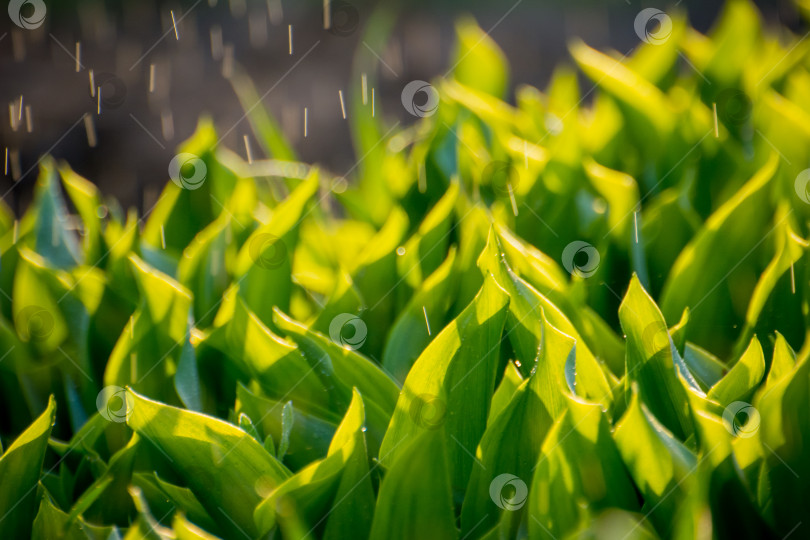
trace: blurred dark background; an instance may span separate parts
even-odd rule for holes
[[[43,25],[30,31],[15,26],[5,12],[0,17],[0,94],[2,110],[0,153],[9,153],[0,184],[2,198],[18,215],[27,205],[37,173],[36,163],[45,152],[66,161],[79,173],[99,185],[103,193],[143,212],[151,207],[168,178],[167,168],[178,144],[193,133],[200,114],[211,115],[221,133],[230,132],[222,144],[245,157],[244,135],[249,135],[254,156],[261,156],[256,142],[229,82],[223,76],[223,63],[229,55],[252,76],[260,96],[272,88],[263,101],[279,121],[303,161],[320,163],[339,174],[351,169],[356,159],[352,150],[348,123],[342,118],[338,91],[342,89],[348,107],[353,55],[358,48],[372,49],[362,36],[378,2],[332,0],[333,21],[342,31],[325,31],[322,0],[181,0],[83,1],[45,0],[47,12]],[[404,3],[384,2],[384,7],[396,12],[396,23],[387,46],[372,52],[381,58],[375,109],[386,118],[409,120],[400,104],[400,91],[410,80],[438,77],[450,66],[454,36],[453,23],[462,14],[471,14],[503,49],[511,65],[512,87],[527,84],[544,88],[555,65],[568,60],[567,41],[577,35],[596,48],[613,48],[624,54],[639,43],[632,24],[642,7],[687,11],[691,24],[704,33],[709,30],[723,6],[722,0],[698,0],[664,4],[623,0],[607,2],[429,0]],[[797,28],[800,19],[791,1],[757,2],[768,24]],[[102,87],[102,111],[97,115],[97,99],[90,96],[89,69]],[[293,55],[288,54],[288,24],[293,28]],[[89,145],[87,124],[95,130],[95,147]],[[81,42],[80,66],[76,72],[76,41]],[[308,137],[303,136],[305,106],[308,110]],[[179,41],[175,36],[171,13],[177,22]],[[154,89],[149,89],[151,69],[154,73]]]

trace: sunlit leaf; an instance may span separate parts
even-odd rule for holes
[[[0,476],[3,480],[0,484],[0,506],[3,510],[0,519],[0,535],[11,538],[29,535],[36,511],[36,492],[38,480],[43,468],[43,462],[51,429],[53,425],[56,411],[56,401],[51,397],[47,408],[5,451],[0,458]]]
[[[368,536],[372,520],[374,498],[368,471],[368,460],[365,441],[365,418],[363,400],[356,390],[347,413],[334,435],[326,457],[307,466],[271,492],[255,511],[255,518],[260,531],[269,531],[278,519],[284,521],[284,515],[277,515],[277,509],[289,505],[296,508],[297,519],[302,520],[313,530],[321,530],[326,538],[343,538],[348,532],[362,539]]]
[[[457,45],[453,75],[460,82],[478,90],[488,93],[496,97],[503,98],[509,82],[508,68],[503,53],[491,38],[471,19],[462,19],[456,24]]]
[[[385,465],[397,463],[407,446],[403,442],[425,431],[437,430],[442,436],[448,457],[447,462],[452,487],[457,490],[464,490],[473,462],[471,455],[484,432],[490,399],[493,392],[501,339],[509,298],[491,277],[486,277],[482,288],[471,304],[432,341],[419,357],[407,377],[380,450],[380,459]]]
[[[261,445],[239,428],[215,418],[161,404],[128,390],[126,399],[131,400],[131,410],[126,423],[147,441],[159,449],[206,509],[227,530],[237,535],[240,528],[253,535],[258,533],[253,521],[253,509],[267,493],[289,477],[289,471],[265,451]]]
[[[531,480],[527,505],[529,518],[528,523],[530,535],[540,537],[549,533],[559,538],[574,531],[582,524],[586,524],[586,514],[613,507],[633,511],[638,509],[636,493],[611,436],[610,429],[600,406],[568,398],[566,411],[555,424],[545,440]]]
[[[687,369],[674,346],[661,312],[634,275],[619,311],[619,317],[627,338],[626,385],[633,381],[638,383],[640,400],[649,408],[652,414],[678,438],[683,441],[693,432],[693,428],[685,392],[678,378],[679,372],[694,388],[698,386]]]
[[[490,422],[482,438],[476,454],[478,466],[473,468],[462,511],[462,533],[469,533],[475,528],[488,529],[498,521],[499,513],[497,509],[500,505],[491,498],[491,483],[501,475],[508,474],[527,480],[531,477],[542,444],[555,419],[564,413],[566,405],[565,394],[570,393],[569,382],[566,378],[567,365],[574,355],[574,341],[549,324],[542,315],[542,339],[537,363],[528,379],[521,384],[501,413]],[[516,534],[521,513],[515,512],[509,516],[510,526],[504,526],[503,534],[510,537]]]
[[[696,457],[664,427],[658,421],[640,401],[637,394],[633,393],[631,402],[626,412],[616,426],[614,436],[618,450],[632,477],[645,498],[642,510],[655,524],[662,536],[667,535],[677,512],[679,502],[690,492],[695,480],[690,475],[696,463]]]
[[[761,346],[758,340],[754,337],[740,359],[720,381],[713,385],[707,394],[708,398],[716,400],[722,405],[727,406],[735,401],[745,401],[750,399],[751,395],[762,379],[765,372],[765,361]]]

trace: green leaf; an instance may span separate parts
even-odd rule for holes
[[[39,510],[33,523],[32,532],[32,538],[43,538],[58,540],[93,540],[98,538],[111,539],[121,538],[115,526],[98,526],[88,523],[81,518],[73,519],[54,504],[46,493],[40,500]]]
[[[635,512],[638,506],[636,493],[610,433],[610,428],[600,406],[581,401],[569,396],[566,412],[561,416],[545,439],[529,490],[528,507],[529,536],[541,538],[550,533],[554,537],[561,538],[573,532],[589,521],[588,516],[601,510],[613,507]]]
[[[376,455],[381,441],[395,404],[398,386],[372,362],[349,347],[343,347],[276,310],[274,322],[297,343],[310,367],[309,371],[315,374],[320,381],[323,389],[334,403],[333,410],[344,411],[348,408],[352,397],[352,388],[356,387],[365,397],[365,408],[368,426],[368,442],[371,454]]]
[[[672,25],[671,31],[664,40],[659,39],[646,41],[634,50],[632,56],[627,63],[629,68],[651,82],[661,87],[668,83],[673,70],[676,66],[680,52],[679,46],[686,29],[686,21],[683,14],[675,14],[670,18]]]
[[[458,79],[442,80],[440,88],[440,95],[461,105],[473,113],[486,123],[496,127],[507,129],[514,125],[516,112],[512,106],[496,97],[489,94],[487,90],[464,84]],[[460,138],[462,148],[466,149],[467,142]]]
[[[774,290],[780,277],[790,269],[800,260],[808,246],[808,242],[796,234],[790,226],[789,219],[790,210],[785,205],[780,207],[775,216],[776,226],[776,247],[774,257],[760,277],[750,299],[745,319],[745,327],[737,341],[737,349],[741,349],[752,334],[769,297]]]
[[[538,348],[542,333],[540,316],[541,310],[551,304],[523,280],[512,273],[501,251],[498,239],[493,229],[490,229],[487,244],[478,260],[478,265],[485,277],[490,275],[494,281],[508,293],[510,300],[506,326],[507,330],[506,334],[514,350],[518,361],[517,365],[527,374],[532,368],[538,355]]]
[[[613,508],[605,510],[591,516],[587,524],[576,534],[581,537],[599,539],[607,539],[615,537],[636,540],[651,540],[659,538],[644,515]]]
[[[229,215],[224,215],[201,231],[184,251],[177,270],[178,281],[193,292],[195,318],[199,327],[208,327],[213,321],[215,312],[229,283],[229,278],[225,262],[225,254],[229,249],[231,232]]]
[[[693,191],[694,175],[688,172],[681,186],[664,189],[657,196],[648,198],[642,209],[639,226],[639,235],[644,243],[643,247],[649,274],[654,278],[650,289],[658,294],[681,251],[689,242],[702,225],[702,220],[694,207],[689,195]]]
[[[755,50],[757,40],[760,34],[761,26],[759,14],[753,4],[745,1],[733,1],[726,4],[718,23],[712,34],[714,48],[712,57],[705,69],[713,79],[724,85],[728,85],[737,78],[750,59]]]
[[[677,374],[681,374],[693,389],[698,387],[675,348],[661,312],[634,275],[619,311],[619,317],[622,328],[627,337],[626,374],[626,386],[633,382],[638,383],[639,397],[657,419],[679,439],[683,442],[694,431],[685,392]]]
[[[54,423],[56,411],[56,400],[51,396],[47,408],[6,450],[0,457],[0,510],[0,536],[10,538],[29,537],[36,510],[36,493],[51,430]]]
[[[665,96],[661,91],[630,68],[618,60],[592,49],[582,42],[577,40],[570,45],[570,52],[579,66],[588,77],[612,96],[630,108],[638,112],[654,136],[662,137],[672,129],[674,122],[673,112]]]
[[[735,401],[745,401],[749,399],[765,374],[765,361],[761,345],[754,335],[747,349],[726,375],[709,390],[707,396],[724,406],[728,406]]]
[[[502,51],[495,43],[476,23],[473,18],[461,18],[456,24],[456,48],[454,56],[453,77],[461,83],[499,98],[505,97],[509,82],[508,66]]]
[[[292,470],[300,469],[326,453],[331,439],[336,429],[337,425],[306,412],[300,407],[293,407],[293,414],[292,429],[289,436],[289,446],[285,454],[285,461]],[[250,415],[251,419],[255,418],[255,426],[265,436],[265,446],[274,445],[277,440],[281,441],[283,430],[281,412],[283,408],[283,404],[277,401],[268,399],[253,392],[240,383],[237,387],[237,402],[235,408],[237,412],[245,411]],[[271,453],[278,458],[275,446]]]
[[[699,384],[702,390],[706,391],[713,386],[725,375],[728,370],[726,366],[716,357],[707,351],[687,341],[684,348],[683,360],[692,375]]]
[[[396,317],[396,288],[399,281],[396,274],[397,260],[397,251],[406,235],[409,221],[405,211],[397,207],[390,214],[384,225],[363,250],[349,268],[353,280],[364,301],[365,310],[362,314],[362,318],[368,329],[367,337],[362,348],[367,354],[376,356],[382,353],[386,332]]]
[[[131,390],[127,390],[127,398],[132,400],[132,408],[126,424],[160,450],[171,463],[173,468],[193,492],[211,516],[235,537],[241,528],[254,537],[258,532],[253,521],[253,509],[269,491],[279,485],[291,475],[288,470],[265,451],[261,445],[243,431],[232,425],[212,417],[155,402]]]
[[[549,307],[545,308],[555,324],[574,337],[580,337],[595,356],[602,358],[614,373],[624,373],[624,346],[622,341],[600,316],[596,312],[573,295],[569,286],[567,274],[555,260],[532,246],[522,241],[501,224],[495,223],[498,244],[502,249],[509,266],[514,272],[549,300],[544,304],[553,304],[553,310]],[[566,318],[556,316],[556,311],[561,311]]]
[[[284,404],[281,413],[281,436],[277,452],[277,459],[281,461],[289,448],[290,440],[290,434],[293,428],[294,423],[293,406],[291,401]]]
[[[275,306],[288,312],[292,285],[291,274],[293,254],[297,243],[298,227],[307,214],[306,209],[317,191],[319,184],[319,175],[317,171],[313,171],[308,178],[295,189],[286,200],[274,209],[269,221],[256,229],[247,239],[238,254],[234,277],[238,279],[239,295],[264,324],[272,327],[272,311]]]
[[[152,251],[154,259],[149,262],[154,265],[157,258],[164,260],[164,272],[175,266],[183,251],[198,233],[214,220],[223,211],[222,206],[229,200],[237,180],[235,174],[218,162],[213,153],[219,139],[211,119],[203,117],[199,121],[194,134],[178,147],[179,154],[172,159],[178,159],[179,175],[166,185],[150,212],[143,229],[142,251]],[[183,178],[189,178],[200,182],[186,187]],[[187,173],[185,169],[193,167],[193,172]]]
[[[690,476],[696,464],[696,457],[664,427],[659,422],[641,402],[637,393],[633,392],[630,404],[621,420],[617,423],[614,433],[617,448],[635,483],[643,495],[644,503],[642,510],[646,516],[650,518],[662,536],[667,536],[677,513],[679,504],[694,488],[695,478]]]
[[[479,291],[483,282],[483,277],[480,269],[477,265],[477,261],[487,242],[488,233],[491,226],[491,218],[484,207],[478,206],[473,206],[461,221],[458,227],[458,249],[456,266],[457,280],[459,284],[455,307],[451,314],[455,315],[468,305]]]
[[[442,435],[447,453],[451,481],[455,490],[464,490],[474,461],[471,456],[485,430],[489,404],[494,388],[496,371],[499,367],[500,342],[509,301],[508,296],[489,275],[484,281],[484,285],[470,305],[435,338],[419,357],[407,377],[380,450],[380,461],[386,465],[395,464],[405,450],[404,441],[424,431],[438,430]]]
[[[238,426],[243,430],[250,435],[259,442],[262,442],[262,439],[249,416],[243,413],[238,413]],[[279,457],[275,455],[275,449],[272,453],[277,459]]]
[[[363,307],[363,299],[350,274],[342,266],[338,268],[334,279],[334,285],[327,295],[329,299],[312,324],[312,328],[322,332],[327,332],[333,320],[342,313],[352,313],[359,312]],[[302,286],[308,291],[317,292],[317,284],[301,282]]]
[[[492,228],[485,248],[477,262],[483,272],[491,274],[495,280],[510,296],[509,310],[506,325],[506,333],[524,373],[528,373],[534,366],[542,336],[542,319],[547,318],[550,323],[575,339],[579,341],[575,365],[572,371],[576,379],[577,394],[609,406],[612,395],[603,371],[573,325],[553,303],[512,271],[500,249],[501,242]]]
[[[810,429],[810,362],[805,353],[798,361],[790,373],[781,377],[768,387],[761,389],[753,403],[753,409],[759,412],[759,416],[754,415],[751,409],[743,407],[742,414],[735,415],[733,427],[738,436],[750,437],[752,432],[756,434],[764,449],[765,461],[762,467],[760,482],[759,504],[765,516],[780,534],[788,534],[791,525],[808,518],[807,506],[802,503],[810,494],[807,484],[800,481],[803,475],[810,474],[810,462],[807,457],[810,453],[805,435]]]
[[[488,427],[492,422],[507,406],[511,402],[512,398],[524,380],[515,364],[510,361],[507,364],[502,378],[494,394],[490,403],[490,409],[487,423]]]
[[[276,310],[274,321],[293,341],[297,343],[313,366],[326,354],[336,376],[344,383],[349,401],[351,388],[356,387],[365,397],[367,409],[370,401],[386,414],[390,416],[397,401],[399,386],[373,362],[368,358],[354,350],[353,346],[344,346],[326,336],[307,327]]]
[[[393,325],[386,341],[382,364],[386,371],[399,382],[403,382],[415,361],[424,349],[441,330],[452,296],[455,256],[455,249],[451,249],[446,260],[429,276],[400,313]]]
[[[708,218],[703,227],[679,255],[672,268],[661,295],[661,310],[668,319],[677,317],[687,305],[691,308],[691,321],[687,334],[689,340],[702,346],[717,339],[715,328],[724,324],[736,324],[739,320],[734,314],[729,285],[719,288],[739,265],[746,262],[753,251],[763,241],[764,223],[769,212],[766,199],[768,186],[777,169],[779,156],[773,153],[767,163],[738,191]],[[732,261],[728,264],[712,264],[720,259]],[[750,290],[740,291],[734,294],[750,294]]]
[[[141,298],[138,308],[130,319],[111,354],[105,370],[104,385],[123,387],[130,384],[141,391],[169,402],[175,402],[178,396],[186,406],[201,410],[201,401],[195,354],[189,342],[189,329],[192,300],[191,293],[174,280],[132,255],[129,259]],[[167,386],[164,379],[174,373],[174,385]]]
[[[30,205],[23,185],[0,202],[0,538],[243,538],[280,539],[431,538],[798,538],[810,520],[810,260],[807,256],[810,227],[810,44],[798,23],[773,27],[750,0],[729,0],[714,29],[689,28],[687,13],[644,8],[626,21],[634,48],[599,52],[575,40],[569,48],[579,73],[562,64],[544,89],[513,87],[504,54],[470,17],[459,20],[448,72],[430,83],[402,80],[399,87],[422,110],[425,89],[431,92],[431,111],[399,109],[401,124],[380,99],[402,62],[391,36],[401,8],[384,3],[368,12],[333,0],[321,45],[362,25],[350,79],[343,86],[356,157],[325,169],[301,162],[242,68],[228,75],[259,145],[252,164],[222,145],[236,130],[219,133],[206,117],[168,165],[171,180],[157,199],[146,192],[144,216],[109,197],[66,165],[44,156]],[[559,255],[574,241],[592,242],[602,258],[595,278],[571,277]],[[21,157],[9,147],[8,168],[17,177]],[[335,91],[332,114],[339,124],[340,104]],[[287,67],[304,60],[298,46]],[[810,0],[797,0],[806,19]]]
[[[759,538],[772,534],[773,529],[766,524],[749,494],[754,487],[747,484],[741,472],[734,441],[731,436],[737,430],[728,420],[728,410],[723,413],[724,418],[701,411],[695,415],[696,425],[701,439],[701,449],[693,475],[698,478],[697,496],[707,502],[714,516],[735,515],[737,519],[733,521],[720,518],[712,521],[712,529],[717,531],[718,536],[725,536],[731,534],[748,534],[752,537]],[[752,409],[746,409],[743,413],[750,413]],[[735,424],[741,419],[737,417]]]
[[[765,386],[766,389],[769,389],[785,376],[789,375],[792,371],[796,361],[796,356],[783,336],[777,332],[773,351],[773,355]]]
[[[418,289],[423,283],[425,278],[434,272],[444,260],[449,241],[449,235],[452,230],[454,211],[459,192],[459,186],[458,182],[452,182],[443,196],[430,210],[420,224],[417,230],[404,245],[405,251],[404,255],[400,255],[397,260],[398,271],[404,281],[413,289]]]
[[[175,485],[163,480],[155,473],[149,474],[137,473],[132,476],[132,484],[136,485],[146,493],[147,489],[154,490],[158,496],[164,499],[167,503],[174,507],[169,509],[181,512],[196,523],[210,530],[218,530],[220,529],[189,488]]]
[[[82,234],[83,238],[84,263],[94,265],[101,264],[106,256],[108,249],[103,236],[101,218],[99,214],[103,207],[101,200],[101,194],[94,184],[72,171],[67,165],[60,167],[59,171],[66,191],[81,218],[83,226]]]
[[[171,540],[173,535],[171,530],[165,527],[161,526],[151,513],[150,509],[141,489],[137,487],[131,487],[129,491],[139,514],[138,518],[132,526],[128,530],[124,540]]]
[[[411,439],[402,439],[398,441],[396,458],[392,462],[380,487],[370,538],[374,540],[403,540],[416,538],[453,539],[458,537],[453,511],[451,488],[451,473],[442,430],[427,430],[417,434]]]
[[[337,423],[340,418],[339,413],[331,412],[340,404],[331,393],[325,392],[321,379],[308,362],[298,346],[293,342],[286,341],[272,332],[247,307],[232,288],[226,293],[215,323],[215,328],[202,343],[214,348],[230,362],[244,379],[252,378],[258,381],[265,395],[275,401],[294,401],[296,408]],[[261,424],[260,416],[250,413]],[[280,415],[280,407],[275,414]]]
[[[345,533],[364,539],[370,530],[374,496],[368,471],[368,460],[365,441],[365,418],[363,400],[355,389],[352,402],[331,443],[326,458],[312,463],[290,478],[271,493],[255,510],[255,520],[261,533],[272,530],[277,520],[284,521],[284,514],[278,515],[278,509],[289,505],[296,509],[297,518],[314,531],[323,525],[324,536],[330,538],[345,538]]]
[[[634,224],[634,213],[639,209],[639,193],[636,181],[630,176],[603,166],[592,160],[585,163],[585,170],[592,185],[607,202],[608,206],[608,234],[612,235],[621,245],[625,245],[632,236]]]
[[[218,540],[218,538],[197,526],[180,513],[176,513],[172,522],[172,528],[178,540]]]
[[[54,353],[70,337],[71,331],[79,328],[71,328],[70,323],[80,320],[78,312],[75,319],[66,317],[59,302],[70,289],[70,281],[66,274],[51,268],[43,257],[27,249],[21,249],[12,294],[14,313],[14,324],[19,340],[30,345],[35,351]]]
[[[277,452],[275,444],[273,438],[272,434],[268,434],[264,441],[263,446],[272,456],[277,458]]]
[[[73,267],[82,261],[82,257],[75,235],[67,229],[68,215],[64,199],[60,191],[55,164],[49,159],[42,164],[36,188],[34,206],[30,210],[36,217],[34,229],[34,250],[56,268],[65,269]]]
[[[71,520],[75,520],[86,511],[89,507],[95,503],[113,481],[112,476],[108,476],[96,482],[81,495],[76,502],[69,516]]]
[[[575,356],[573,340],[550,325],[541,313],[542,339],[538,360],[529,378],[521,384],[502,413],[492,420],[482,438],[476,454],[478,465],[473,468],[461,514],[462,534],[469,534],[475,529],[486,530],[497,523],[500,511],[490,494],[490,484],[503,474],[510,474],[519,478],[530,478],[543,442],[555,419],[563,413],[566,407],[565,394],[571,392],[566,377],[566,364]],[[502,532],[507,538],[517,535],[520,514],[514,511],[509,520],[512,525]]]

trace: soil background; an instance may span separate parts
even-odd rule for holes
[[[368,46],[363,37],[371,14],[381,5],[397,12],[396,23],[386,49],[373,52],[381,58],[375,108],[385,119],[413,121],[400,104],[401,89],[412,79],[432,80],[450,67],[456,18],[471,14],[503,49],[510,63],[512,88],[525,83],[544,88],[556,64],[570,62],[566,44],[574,36],[599,49],[612,48],[624,55],[640,42],[632,27],[636,15],[643,7],[687,11],[691,25],[706,33],[724,5],[720,0],[688,1],[662,5],[626,0],[604,2],[476,1],[367,2],[356,0],[342,4],[343,36],[323,29],[323,1],[280,0],[86,1],[46,0],[47,14],[44,24],[36,30],[20,30],[4,12],[0,18],[0,156],[8,147],[12,160],[7,174],[0,176],[0,196],[19,215],[29,203],[40,157],[47,153],[67,162],[79,173],[96,183],[104,193],[143,213],[151,207],[168,178],[167,167],[179,143],[192,134],[201,113],[212,117],[221,133],[231,130],[222,144],[245,156],[244,135],[249,135],[255,157],[260,151],[229,82],[222,76],[222,59],[213,59],[211,40],[221,31],[223,45],[233,47],[233,57],[253,79],[260,95],[269,92],[262,102],[275,115],[303,161],[320,163],[338,174],[350,169],[356,160],[348,124],[341,116],[338,90],[347,95],[352,81],[352,60],[356,49]],[[757,2],[768,23],[799,30],[801,22],[792,3],[786,2]],[[89,69],[112,80],[103,85],[106,104],[98,116],[96,99],[90,96]],[[9,103],[19,103],[20,95],[30,110],[32,132],[27,133],[25,116],[13,131]],[[87,112],[93,119],[98,144],[91,149],[82,116]],[[81,41],[80,71],[76,73],[75,42]],[[149,93],[149,71],[155,65],[155,90]],[[308,134],[303,138],[303,108],[308,108]],[[289,54],[288,24],[293,27],[293,55]],[[177,21],[179,40],[175,38],[171,12]]]

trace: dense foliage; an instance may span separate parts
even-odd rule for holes
[[[421,119],[409,128],[387,121],[362,98],[361,72],[374,87],[375,57],[360,49],[350,114],[359,162],[342,177],[299,163],[247,79],[236,72],[232,82],[267,158],[250,164],[221,146],[214,125],[204,120],[169,168],[172,180],[146,217],[124,212],[64,164],[43,160],[35,201],[19,222],[5,210],[0,216],[0,434],[0,538],[72,538],[500,538],[805,537],[810,526],[810,381],[808,232],[810,159],[810,40],[765,32],[751,3],[733,0],[709,37],[696,33],[676,14],[626,56],[571,43],[572,58],[589,81],[584,90],[574,69],[558,68],[546,92],[518,87],[514,106],[505,102],[510,72],[498,47],[471,21],[460,21],[453,74],[402,93],[405,109]],[[376,46],[388,21],[380,20],[366,38]]]

